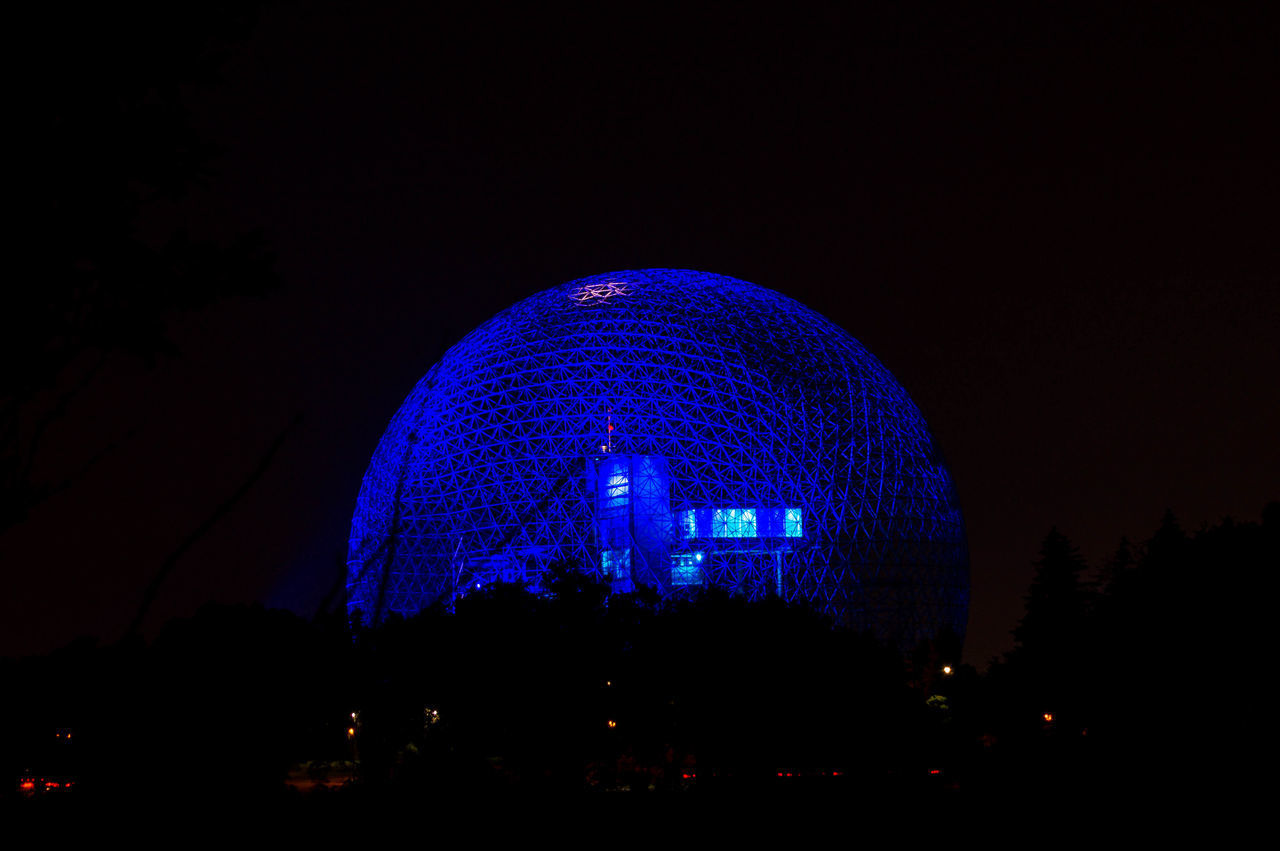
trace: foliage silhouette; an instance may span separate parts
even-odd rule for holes
[[[180,4],[142,3],[123,8],[84,6],[71,13],[52,7],[28,7],[33,19],[25,29],[43,75],[23,127],[27,144],[25,166],[38,177],[38,192],[24,213],[27,282],[7,291],[6,314],[22,320],[8,323],[0,347],[0,531],[20,522],[33,507],[70,484],[113,445],[108,444],[77,469],[35,477],[51,425],[71,412],[72,404],[115,354],[123,353],[149,361],[176,351],[166,332],[166,319],[173,310],[197,308],[228,296],[262,292],[275,285],[271,253],[261,232],[192,234],[174,222],[173,205],[212,176],[211,164],[219,150],[198,132],[187,109],[192,90],[214,84],[228,46],[245,36],[253,20],[256,3],[201,2]]]
[[[982,677],[969,665],[924,677],[922,667],[944,661],[945,638],[906,661],[866,636],[835,630],[810,611],[773,598],[753,603],[720,591],[665,602],[645,593],[610,595],[594,579],[558,565],[552,594],[536,595],[518,585],[493,584],[445,608],[352,631],[344,613],[328,614],[309,622],[289,613],[239,606],[207,606],[191,619],[172,623],[149,645],[136,637],[107,648],[83,640],[46,657],[0,661],[10,699],[0,706],[3,770],[11,778],[26,769],[75,772],[86,800],[156,797],[285,801],[289,767],[358,763],[354,786],[316,796],[325,808],[340,800],[358,808],[402,794],[404,801],[545,791],[684,789],[700,795],[765,791],[773,798],[926,801],[933,792],[971,801],[1072,800],[1085,788],[1094,799],[1122,799],[1139,788],[1195,788],[1209,777],[1241,776],[1228,757],[1257,750],[1248,713],[1261,710],[1251,684],[1266,617],[1250,624],[1249,603],[1226,607],[1233,589],[1205,577],[1262,575],[1280,561],[1280,506],[1269,505],[1260,523],[1226,521],[1187,535],[1169,517],[1151,539],[1114,560],[1113,577],[1096,597],[1086,595],[1075,548],[1057,531],[1047,536],[1018,651]],[[75,729],[76,751],[54,751],[53,729]],[[1072,642],[1039,632],[1055,622],[1075,631]]]

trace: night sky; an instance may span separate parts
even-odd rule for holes
[[[1095,13],[1064,2],[1022,14],[885,4],[891,11],[695,4],[697,8],[506,6],[370,8],[372,4],[272,3],[230,51],[217,84],[185,90],[195,128],[225,149],[204,184],[176,203],[154,205],[137,225],[145,236],[179,225],[217,236],[262,227],[277,254],[278,290],[170,315],[168,332],[178,351],[151,364],[118,351],[50,432],[33,475],[53,480],[109,447],[102,460],[0,537],[0,656],[50,651],[80,635],[118,639],[165,556],[243,482],[283,427],[301,413],[266,476],[178,565],[159,591],[147,631],[208,601],[261,602],[311,614],[337,581],[360,477],[387,422],[417,380],[462,335],[517,299],[569,279],[633,267],[695,268],[744,279],[790,295],[837,322],[876,354],[915,398],[949,461],[968,524],[973,586],[966,660],[978,665],[1009,648],[1040,541],[1055,523],[1097,566],[1124,536],[1146,538],[1169,507],[1190,530],[1228,515],[1256,520],[1266,500],[1280,498],[1280,215],[1278,35],[1272,21],[1144,3]],[[37,40],[68,76],[32,82],[36,97],[53,97],[78,74],[96,74],[57,33]]]

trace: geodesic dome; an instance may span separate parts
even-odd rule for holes
[[[696,271],[652,269],[611,273],[574,281],[531,296],[490,319],[450,349],[416,386],[390,423],[365,474],[352,525],[348,563],[348,607],[373,622],[394,611],[408,615],[498,581],[522,581],[536,588],[548,564],[565,561],[601,576],[621,593],[643,584],[667,596],[714,585],[755,599],[770,594],[807,602],[842,624],[871,631],[901,646],[934,636],[944,626],[963,636],[967,616],[968,568],[964,528],[952,482],[920,412],[890,373],[849,334],[789,297],[740,280]]]

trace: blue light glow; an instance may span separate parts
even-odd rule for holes
[[[684,539],[707,538],[803,538],[803,508],[703,508],[686,510],[678,513],[678,527],[680,535]]]
[[[677,553],[672,555],[671,582],[673,586],[684,587],[700,585],[702,581],[701,570],[700,566],[703,560],[703,553],[699,552],[691,553]]]
[[[630,581],[630,549],[606,550],[601,553],[601,563],[603,574],[615,580]]]
[[[353,520],[348,561],[348,605],[373,621],[390,611],[410,614],[480,583],[523,580],[536,588],[548,564],[564,560],[599,571],[621,592],[639,583],[669,595],[694,585],[716,585],[754,598],[777,592],[789,600],[804,600],[841,623],[872,630],[902,645],[933,634],[944,625],[962,635],[967,616],[968,576],[964,529],[951,480],[918,409],[886,369],[853,338],[818,314],[778,293],[735,279],[699,272],[655,269],[607,274],[565,284],[529,297],[491,319],[449,350],[414,389],[388,427],[366,473]]]

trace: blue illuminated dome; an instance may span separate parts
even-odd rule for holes
[[[571,282],[529,297],[491,319],[454,346],[419,382],[390,423],[365,475],[352,525],[348,562],[348,607],[373,622],[392,611],[408,615],[498,581],[523,581],[536,589],[548,564],[565,561],[597,573],[621,593],[643,584],[667,596],[713,585],[754,599],[771,594],[807,602],[841,624],[869,630],[902,647],[933,636],[945,627],[962,636],[967,616],[968,568],[964,529],[953,485],[920,412],[890,373],[848,333],[792,299],[741,280],[696,271],[652,269],[611,273]]]

